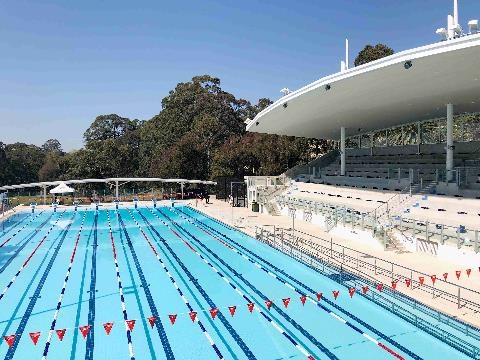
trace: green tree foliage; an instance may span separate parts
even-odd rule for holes
[[[58,179],[60,174],[60,164],[59,166],[60,159],[60,155],[55,152],[51,151],[46,154],[44,162],[38,173],[38,177],[40,181],[53,181]]]
[[[243,99],[238,99],[232,94],[223,90],[219,79],[208,75],[193,77],[191,81],[179,83],[162,101],[161,111],[151,119],[146,121],[132,120],[116,114],[99,115],[84,133],[84,148],[64,154],[59,140],[50,139],[41,148],[24,144],[0,145],[0,166],[5,169],[0,175],[0,182],[6,184],[63,179],[144,176],[150,176],[171,178],[212,179],[218,176],[236,176],[268,174],[279,174],[300,162],[308,161],[312,154],[324,150],[322,146],[306,139],[245,132],[245,119],[254,117],[273,102],[263,97],[254,105]]]
[[[42,149],[34,145],[30,145],[23,143],[16,143],[12,144],[6,145],[4,149],[7,161],[6,178],[7,183],[16,184],[34,181],[38,181],[38,173],[43,164],[45,155]]]
[[[53,152],[58,154],[62,154],[63,152],[61,144],[57,139],[49,139],[42,145],[42,149],[47,153],[49,152]]]
[[[371,45],[366,45],[359,53],[355,59],[354,64],[356,66],[362,65],[382,58],[390,55],[394,54],[394,50],[386,45],[380,43],[373,46]]]

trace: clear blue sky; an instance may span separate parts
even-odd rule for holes
[[[344,55],[344,37],[350,38],[352,64],[355,55],[365,44],[386,43],[398,51],[437,41],[434,29],[446,26],[446,16],[453,11],[453,0],[311,0],[213,1],[209,0],[161,1],[90,1],[30,1],[17,0],[0,2],[0,141],[9,143],[19,141],[40,145],[49,138],[58,138],[66,150],[82,147],[82,134],[97,115],[113,113],[132,118],[148,119],[159,112],[161,99],[178,83],[199,74],[210,74],[221,78],[223,88],[237,96],[255,102],[261,97],[278,98],[282,87],[296,89],[323,76],[339,70],[339,64]],[[460,20],[465,29],[467,19],[480,18],[480,2],[476,0],[460,0]]]

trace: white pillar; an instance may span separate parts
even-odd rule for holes
[[[418,122],[417,125],[417,154],[420,154],[422,138],[422,133],[421,128],[422,130],[421,122]]]
[[[447,104],[447,124],[446,155],[446,164],[447,178],[449,181],[453,179],[453,173],[452,175],[453,165],[453,152],[454,148],[453,143],[453,104]]]
[[[183,201],[184,198],[184,184],[182,181],[181,186],[181,197]]]
[[[46,190],[46,186],[43,186],[43,204],[46,205],[46,197],[47,195]]]
[[[117,181],[115,181],[115,194],[116,200],[119,200],[119,182]]]
[[[341,135],[340,144],[341,162],[341,176],[345,176],[345,133],[345,127],[341,127]]]

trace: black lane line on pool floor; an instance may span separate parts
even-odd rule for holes
[[[133,215],[127,207],[128,212],[132,219],[135,223],[142,234],[144,238],[165,272],[169,278],[172,284],[177,291],[182,300],[189,310],[191,312],[195,311],[194,310],[187,298],[173,277],[168,269],[151,242]],[[200,319],[197,319],[197,323],[199,326],[202,332],[207,338],[212,348],[215,352],[219,359],[225,359],[212,338],[211,337],[203,324]]]
[[[121,225],[124,234],[126,238],[128,247],[132,255],[136,269],[150,309],[151,315],[157,317],[156,326],[157,332],[162,343],[163,348],[167,359],[174,359],[175,357],[172,350],[163,324],[161,320],[155,303],[144,274],[136,253],[127,230],[126,229],[124,222],[118,210],[116,213],[118,217],[119,225]]]
[[[90,244],[94,231],[96,223],[93,221],[88,234],[83,261],[83,265],[81,273],[81,280],[79,290],[79,294],[77,302],[77,308],[75,318],[75,325],[72,327],[78,329],[80,325],[80,318],[83,305],[85,301],[83,295],[84,297],[84,290],[86,279],[86,271]],[[72,343],[70,353],[70,360],[75,360],[77,351],[79,331],[74,331],[73,334]],[[91,333],[91,327],[89,333],[87,336]]]
[[[301,281],[288,274],[265,259],[240,244],[228,236],[213,228],[196,218],[177,208],[178,211],[193,219],[212,231],[218,234],[266,264],[274,270],[301,286],[315,296],[316,291]],[[420,359],[422,358],[375,328],[338,305],[327,299],[323,298],[326,303],[345,314],[355,321],[393,345],[410,356],[415,359]],[[363,335],[363,331],[349,322],[346,322],[346,325]],[[317,306],[330,313],[332,311],[317,301]],[[275,278],[285,284],[286,281],[277,276]],[[299,295],[304,295],[302,292],[295,288],[294,289]],[[247,260],[254,264],[254,260],[247,258]],[[268,269],[260,268],[264,271],[268,273]]]
[[[186,234],[202,247],[206,251],[230,271],[237,276],[240,280],[257,294],[263,301],[269,300],[268,297],[259,290],[245,278],[217,255],[200,241],[192,234],[170,218],[159,209],[156,210],[164,217],[173,224],[181,231]],[[338,359],[338,357],[334,354],[325,346],[315,338],[299,324],[274,303],[271,305],[278,313],[305,337],[321,351],[331,359]]]
[[[96,291],[96,287],[97,259],[96,261],[98,242],[98,211],[96,211],[94,218],[94,232],[93,245],[91,260],[90,284],[89,291],[89,299],[88,322],[89,327],[90,325],[90,330],[87,336],[86,343],[85,360],[93,360],[94,356],[94,345],[95,333],[94,328],[96,311],[95,306]]]
[[[5,357],[5,360],[11,360],[15,354],[18,345],[25,330],[27,324],[42,290],[46,280],[51,270],[62,245],[63,245],[64,241],[73,222],[75,215],[71,218],[71,221],[63,231],[63,234],[60,241],[55,250],[42,276],[32,297],[31,298],[26,310],[15,333],[16,337],[13,344],[9,348]]]
[[[202,296],[206,301],[211,308],[217,308],[216,304],[212,300],[207,293],[194,277],[177,255],[171,248],[167,242],[151,224],[145,216],[139,212],[144,221],[157,236],[160,241],[176,261],[182,269],[192,283],[197,289]],[[238,345],[246,355],[248,359],[256,359],[254,354],[228,321],[220,311],[217,315],[227,330]]]
[[[0,274],[2,274],[8,266],[33,238],[38,234],[53,216],[53,214],[51,214],[43,223],[32,232],[30,236],[29,235],[15,252],[4,264],[0,269]]]

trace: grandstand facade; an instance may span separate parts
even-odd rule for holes
[[[449,18],[448,28],[436,30],[444,38],[437,43],[404,51],[358,67],[348,69],[348,59],[342,63],[341,71],[323,78],[285,95],[246,123],[247,131],[335,140],[338,145],[336,149],[308,163],[268,177],[246,177],[248,204],[259,203],[261,212],[299,218],[304,221],[315,223],[329,231],[338,226],[342,226],[369,232],[381,241],[384,246],[438,254],[450,247],[479,253],[480,185],[480,68],[477,63],[480,52],[480,35],[477,31],[479,21],[469,21],[469,32],[463,32],[456,15]]]

